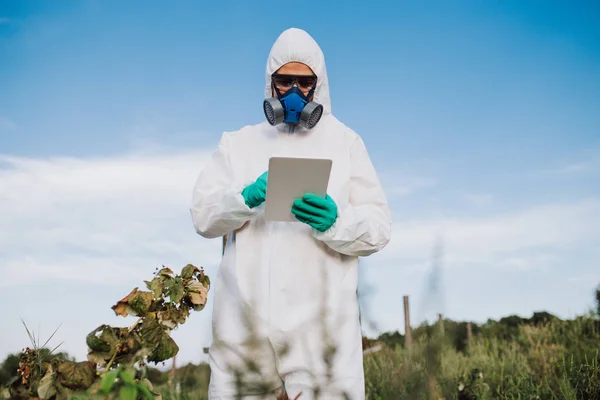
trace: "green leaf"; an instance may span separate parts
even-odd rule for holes
[[[162,295],[164,287],[164,280],[159,277],[155,277],[152,281],[145,281],[147,288],[154,293],[154,297],[155,299],[159,299]]]
[[[137,386],[140,393],[143,397],[145,399],[150,400],[154,400],[154,396],[147,385],[144,381],[140,381]]]
[[[175,341],[164,331],[163,334],[158,345],[152,354],[148,357],[148,361],[156,363],[167,360],[175,356],[178,352],[179,348]]]
[[[107,325],[101,325],[89,334],[86,338],[86,342],[88,346],[92,351],[96,352],[109,353],[113,353],[115,350],[117,342],[117,336],[113,328]]]
[[[116,370],[111,370],[107,372],[106,372],[102,378],[101,383],[101,388],[103,392],[103,393],[108,394],[111,390],[114,385],[116,379],[118,375],[118,371]]]
[[[140,332],[139,332],[142,339],[142,346],[153,349],[152,353],[148,357],[148,361],[157,363],[171,358],[178,353],[179,349],[177,345],[156,319],[152,318],[153,319],[145,319],[141,325]]]
[[[134,385],[124,385],[126,386],[122,386],[119,392],[119,400],[136,400],[137,398],[138,392],[138,388]]]
[[[163,329],[155,318],[145,318],[140,325],[139,332],[142,342],[142,347],[147,348],[153,349],[157,346],[159,341],[161,337],[164,333]]]
[[[180,303],[183,298],[185,294],[185,289],[183,283],[178,279],[171,285],[169,294],[171,302],[173,302],[177,304]]]
[[[175,282],[175,278],[174,278],[166,276],[160,278],[164,287],[165,293],[166,293]]]
[[[199,269],[193,265],[191,264],[189,264],[183,268],[182,271],[181,276],[184,280],[191,279],[196,271],[199,271]]]
[[[121,372],[120,370],[119,376],[123,381],[126,384],[132,385],[136,383],[135,382],[134,373],[133,373],[129,370],[122,370]]]

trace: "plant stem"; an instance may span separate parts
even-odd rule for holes
[[[112,357],[107,365],[105,369],[105,373],[109,370],[116,357],[117,353],[117,349],[115,349],[115,352],[114,352]]]
[[[143,318],[144,317],[139,317],[136,321],[128,330],[129,333],[136,327]]]

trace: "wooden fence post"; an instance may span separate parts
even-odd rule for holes
[[[409,349],[411,347],[412,343],[412,333],[410,324],[409,301],[409,296],[404,295],[406,296],[403,297],[404,303],[404,320],[405,328],[405,348]]]
[[[176,362],[176,355],[175,355],[172,360],[172,367],[170,373],[169,382],[169,386],[173,386],[175,383]]]
[[[468,322],[467,325],[467,344],[469,349],[471,349],[472,345],[472,326],[471,322]]]

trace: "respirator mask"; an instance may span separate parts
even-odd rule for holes
[[[299,125],[307,129],[312,129],[319,121],[323,113],[323,106],[313,101],[309,101],[313,94],[316,87],[317,77],[313,75],[287,75],[274,73],[272,76],[272,87],[277,94],[277,98],[272,97],[264,100],[263,105],[264,114],[268,122],[274,126],[282,123],[286,123],[294,126]],[[310,89],[306,97],[300,88]]]

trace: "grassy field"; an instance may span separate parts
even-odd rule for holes
[[[404,337],[398,333],[386,333],[375,339],[365,339],[365,346],[381,345],[381,350],[364,356],[367,400],[429,400],[449,399],[466,400],[483,399],[600,400],[600,317],[591,314],[571,320],[561,320],[546,313],[537,313],[531,318],[525,319],[514,316],[473,326],[472,345],[468,346],[466,323],[445,320],[443,336],[438,323],[431,325],[425,324],[413,329],[413,345],[406,349]],[[207,364],[188,364],[177,369],[174,382],[168,382],[170,374],[154,368],[148,369],[148,378],[162,394],[164,400],[206,399],[210,370]],[[14,373],[16,357],[10,355],[0,367],[0,383],[4,383]],[[81,394],[77,399],[88,398]]]
[[[374,343],[385,343],[381,351],[365,355],[364,363],[365,367],[367,399],[384,400],[456,399],[460,400],[485,399],[600,400],[600,321],[593,315],[564,321],[552,318],[516,321],[510,318],[500,322],[491,322],[477,327],[471,347],[467,346],[462,324],[446,320],[444,337],[440,335],[436,325],[418,327],[413,332],[415,340],[410,350],[404,348],[402,335],[387,335]],[[176,395],[166,384],[162,385],[164,399],[207,399],[206,390],[210,371],[206,365],[189,365],[178,370],[176,378],[180,386],[180,394]],[[167,378],[156,375],[157,383]]]
[[[364,357],[368,399],[538,399],[542,400],[559,399],[587,400],[600,399],[600,335],[598,321],[592,318],[581,318],[573,321],[555,321],[537,326],[522,325],[517,328],[514,336],[508,339],[485,335],[485,330],[476,338],[471,348],[459,352],[454,345],[438,337],[429,341],[422,339],[409,351],[399,346],[394,349],[388,347],[378,353]]]

